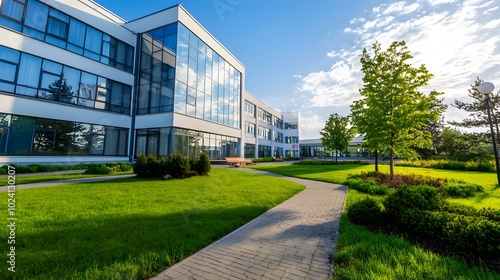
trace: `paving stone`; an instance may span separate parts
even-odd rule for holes
[[[347,188],[339,185],[302,179],[286,177],[279,175],[251,169],[241,169],[249,172],[283,178],[306,186],[307,189],[279,205],[232,233],[159,274],[155,279],[328,279],[330,272],[330,256],[334,255],[338,233],[340,217],[342,212]]]

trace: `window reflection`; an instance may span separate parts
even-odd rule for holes
[[[133,47],[104,33],[36,0],[5,0],[1,2],[0,19],[0,25],[22,32],[27,35],[65,49],[117,68],[132,73],[134,49]],[[102,41],[106,41],[109,45],[100,47],[105,43]]]

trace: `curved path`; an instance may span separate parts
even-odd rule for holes
[[[155,279],[327,279],[331,277],[331,261],[334,255],[337,241],[340,216],[343,210],[347,187],[340,185],[284,176],[252,169],[242,168],[242,170],[258,174],[279,177],[304,185],[308,188],[219,240],[159,274]]]

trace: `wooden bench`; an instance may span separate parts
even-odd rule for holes
[[[237,167],[244,166],[247,164],[251,165],[254,164],[251,160],[248,160],[244,158],[234,157],[226,157],[227,164],[233,167]]]

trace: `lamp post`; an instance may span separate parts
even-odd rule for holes
[[[490,98],[489,94],[492,93],[495,87],[491,82],[484,82],[479,85],[478,90],[481,94],[484,94],[485,98],[486,107],[488,114],[488,119],[490,127],[491,134],[493,146],[495,157],[496,168],[497,178],[498,185],[500,185],[500,170],[498,154],[496,142],[491,115]]]

